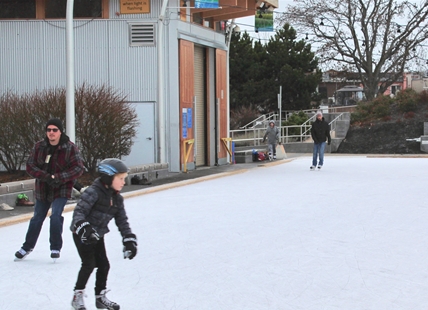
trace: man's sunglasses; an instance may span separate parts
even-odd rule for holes
[[[57,128],[47,128],[46,130],[47,132],[51,132],[51,131],[56,133],[57,132],[60,130]]]

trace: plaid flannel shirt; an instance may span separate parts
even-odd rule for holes
[[[71,198],[72,189],[76,179],[83,174],[84,170],[83,162],[81,158],[80,153],[76,145],[69,140],[63,133],[65,139],[61,138],[59,145],[50,157],[49,163],[45,162],[50,150],[50,146],[46,138],[36,143],[27,161],[26,168],[27,173],[36,179],[35,186],[35,198],[44,201],[52,201],[57,198],[63,197],[67,198]],[[57,187],[52,187],[46,182],[51,176],[52,174],[61,184]]]

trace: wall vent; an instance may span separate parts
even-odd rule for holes
[[[130,44],[130,46],[154,46],[155,44],[155,24],[145,23],[131,23],[133,24],[129,24]]]

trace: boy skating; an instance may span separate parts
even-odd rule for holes
[[[98,166],[98,170],[100,177],[95,180],[93,184],[84,191],[74,211],[71,227],[75,244],[82,262],[75,287],[72,302],[73,308],[77,310],[86,310],[84,303],[85,290],[87,282],[94,268],[97,268],[95,286],[96,308],[100,309],[119,310],[120,306],[106,297],[107,289],[107,278],[110,266],[105,249],[104,237],[109,231],[107,226],[111,219],[115,218],[115,222],[123,238],[123,246],[124,258],[133,259],[137,253],[137,238],[132,232],[130,227],[124,206],[124,200],[119,192],[123,187],[127,176],[128,168],[121,160],[112,158],[103,160]]]

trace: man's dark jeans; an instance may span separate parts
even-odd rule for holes
[[[56,198],[53,202],[37,200],[34,207],[34,213],[32,219],[30,220],[29,227],[27,232],[25,241],[22,247],[25,251],[30,251],[34,248],[36,244],[41,231],[42,226],[45,219],[50,208],[52,207],[52,213],[50,217],[50,249],[60,251],[62,247],[63,243],[62,237],[63,227],[63,223],[64,219],[62,215],[63,210],[68,198]]]

